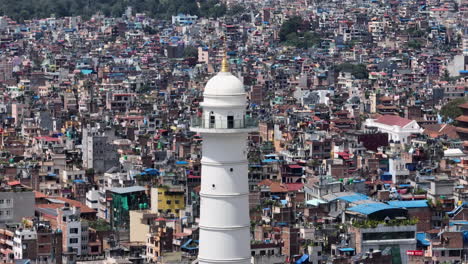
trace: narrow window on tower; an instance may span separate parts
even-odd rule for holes
[[[213,113],[214,112],[210,112],[210,115],[209,128],[214,128],[215,126],[215,117]]]
[[[228,127],[226,127],[230,129],[234,128],[234,116],[227,116],[227,123]]]
[[[233,168],[230,168],[230,171],[233,172]]]

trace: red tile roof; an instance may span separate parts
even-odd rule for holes
[[[374,122],[376,122],[391,126],[398,126],[403,127],[409,124],[412,120],[400,117],[401,116],[391,115],[383,115]]]
[[[9,181],[7,184],[10,186],[20,185],[22,184],[18,181],[16,180],[14,181]]]
[[[295,192],[301,190],[304,185],[303,183],[286,183],[286,188],[287,186],[288,191],[293,192]]]
[[[80,209],[81,213],[96,213],[96,210],[93,209],[78,201],[62,197],[54,197],[50,196],[47,198],[51,198],[56,200],[60,200],[71,205]],[[65,205],[63,204],[59,204],[60,206],[58,207],[62,207]]]

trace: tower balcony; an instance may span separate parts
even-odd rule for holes
[[[258,130],[258,121],[255,119],[246,117],[241,119],[232,119],[228,118],[224,119],[207,119],[199,117],[192,117],[190,130],[200,133],[243,133],[254,132]]]

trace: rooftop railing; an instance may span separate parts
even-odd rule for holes
[[[247,117],[240,119],[219,119],[221,118],[213,119],[206,119],[198,117],[193,117],[191,121],[191,127],[195,128],[216,129],[243,129],[254,128],[258,127],[258,121],[252,118]]]

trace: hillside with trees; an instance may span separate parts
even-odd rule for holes
[[[0,15],[6,15],[17,21],[23,21],[29,19],[45,18],[54,15],[55,17],[76,16],[82,16],[87,19],[98,11],[107,16],[118,17],[122,15],[127,7],[130,6],[137,12],[145,13],[152,17],[159,18],[168,18],[173,15],[181,13],[195,15],[202,17],[211,17],[216,18],[222,16],[226,13],[226,6],[218,0],[116,0],[18,0],[16,1],[0,1]]]

